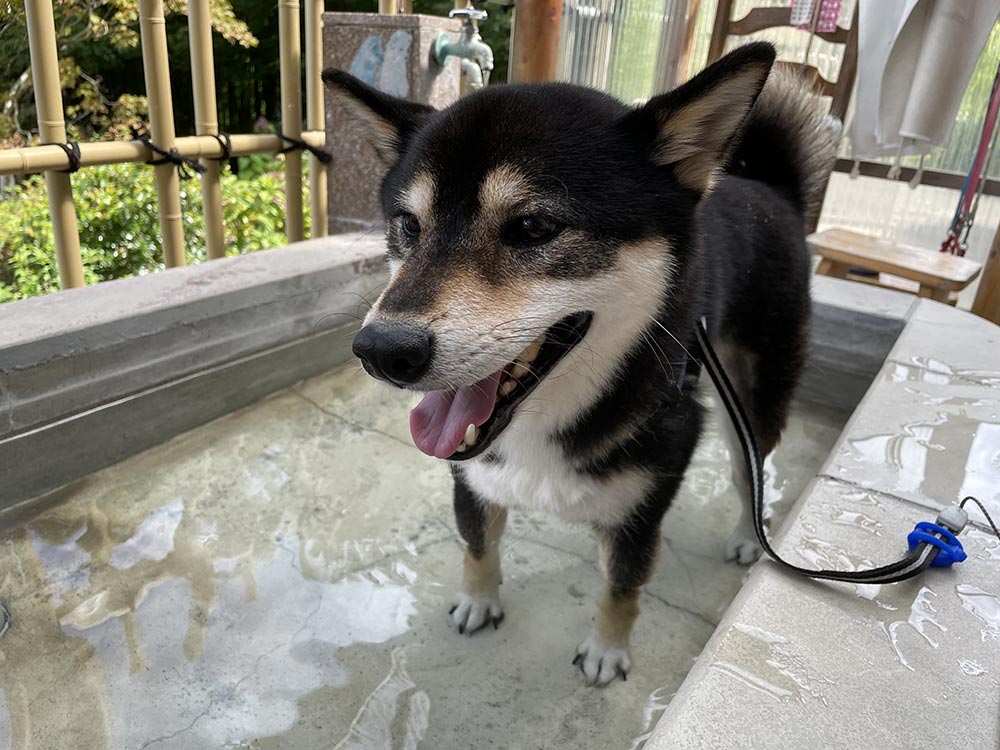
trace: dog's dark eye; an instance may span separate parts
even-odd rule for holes
[[[419,235],[421,229],[419,221],[416,216],[410,213],[403,213],[400,218],[402,228],[405,234],[411,237],[415,237]]]
[[[539,215],[526,215],[517,217],[509,222],[502,230],[502,238],[505,243],[512,245],[537,245],[548,241],[555,237],[562,229],[555,221],[547,217]]]

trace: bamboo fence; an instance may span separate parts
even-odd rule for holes
[[[168,268],[185,265],[179,181],[181,170],[192,169],[200,173],[207,252],[209,259],[225,257],[219,170],[221,159],[252,154],[283,153],[287,196],[286,236],[290,243],[303,239],[302,150],[309,150],[312,237],[327,234],[325,132],[321,76],[323,0],[302,0],[305,9],[306,129],[302,128],[300,0],[278,0],[282,134],[223,134],[219,132],[209,0],[189,0],[188,19],[196,128],[196,136],[175,136],[163,0],[138,0],[142,59],[149,110],[149,138],[130,141],[69,143],[67,138],[58,65],[57,40],[51,0],[25,0],[30,57],[41,145],[0,150],[0,176],[44,172],[62,289],[83,286],[84,278],[70,173],[82,168],[119,163],[154,164],[164,263]]]

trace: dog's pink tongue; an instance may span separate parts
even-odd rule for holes
[[[496,372],[472,385],[453,390],[429,392],[411,412],[410,417],[411,434],[415,444],[425,454],[440,458],[451,456],[461,443],[470,424],[481,425],[488,420],[494,408],[501,371]]]

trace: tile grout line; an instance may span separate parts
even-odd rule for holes
[[[564,553],[576,558],[582,562],[595,567],[599,567],[597,561],[586,557],[578,552],[516,534],[511,534],[504,537],[517,541],[536,545],[554,551]],[[641,592],[667,607],[687,614],[714,628],[718,625],[706,616],[669,601],[664,597],[654,593],[644,586]]]
[[[307,396],[299,391],[297,385],[291,387],[292,392],[324,414],[334,418],[354,427],[373,433],[391,440],[405,447],[416,450],[415,446],[395,436],[385,432],[371,425],[356,421],[324,407],[317,403]]]

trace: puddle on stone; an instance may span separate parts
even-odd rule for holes
[[[912,671],[916,671],[903,652],[901,633],[915,632],[926,644],[935,649],[939,648],[938,635],[945,633],[949,630],[935,618],[939,612],[934,602],[938,595],[927,586],[923,586],[918,591],[911,605],[908,618],[904,620],[897,620],[887,624],[880,621],[879,627],[888,640],[900,664]],[[932,626],[938,633],[929,631]]]
[[[720,672],[740,682],[751,689],[764,694],[780,702],[785,702],[794,698],[795,694],[790,690],[777,686],[761,677],[746,670],[730,662],[724,661],[717,661],[710,664],[710,669]]]
[[[816,700],[827,706],[826,687],[837,684],[833,679],[816,673],[800,650],[785,637],[745,623],[734,623],[734,630],[753,640],[753,645],[747,648],[748,660],[756,663],[755,674],[759,683],[769,685],[788,694],[781,696],[803,703],[810,699]]]
[[[913,382],[905,390],[916,397],[920,404],[931,407],[930,412],[903,424],[895,432],[862,435],[848,439],[839,457],[841,465],[836,469],[837,475],[845,479],[880,469],[888,473],[885,481],[903,496],[923,497],[943,506],[969,495],[979,498],[991,512],[1000,513],[1000,393],[995,396],[980,395],[984,389],[953,379],[953,372],[941,368],[932,372],[900,364],[890,365],[886,378],[895,382]],[[969,515],[980,523],[986,522],[979,511],[973,508]],[[850,468],[861,464],[866,465],[862,470]],[[943,390],[940,385],[951,386]]]
[[[651,736],[658,720],[669,705],[672,696],[665,688],[658,688],[650,694],[643,709],[642,732],[632,740],[629,750],[640,750],[645,747],[647,741]]]
[[[1000,639],[1000,599],[990,593],[970,584],[959,584],[955,589],[962,602],[963,609],[971,614],[982,623],[981,637],[983,642]]]
[[[445,614],[461,569],[461,546],[454,531],[448,469],[395,438],[357,424],[384,424],[399,405],[371,394],[351,425],[287,391],[166,443],[42,499],[35,512],[21,508],[0,531],[0,597],[11,610],[14,624],[0,642],[0,748],[51,748],[72,744],[90,750],[147,747],[151,750],[228,747],[258,750],[478,747],[640,747],[713,630],[712,622],[696,612],[698,599],[713,596],[711,609],[724,607],[736,590],[701,591],[742,573],[722,560],[721,546],[739,512],[732,502],[728,458],[715,429],[710,431],[667,523],[699,552],[678,551],[680,566],[661,574],[657,596],[644,597],[633,645],[634,672],[607,690],[587,690],[570,664],[573,651],[588,631],[602,579],[590,532],[531,515],[512,523],[504,554],[506,619],[500,629],[462,638],[448,626]],[[768,501],[778,516],[789,507],[832,446],[842,424],[824,412],[793,412],[787,448],[768,461]],[[796,663],[777,655],[777,689],[800,695]],[[674,602],[672,584],[683,566],[698,573],[688,583],[690,601]],[[354,378],[355,389],[371,383]]]
[[[975,677],[986,675],[989,671],[973,660],[969,659],[962,659],[958,662],[962,671],[967,675]]]
[[[994,387],[1000,387],[1000,372],[986,370],[964,369],[958,369],[938,359],[931,357],[913,356],[910,361],[919,368],[926,370],[928,375],[944,375],[947,383],[954,379],[968,380]]]

